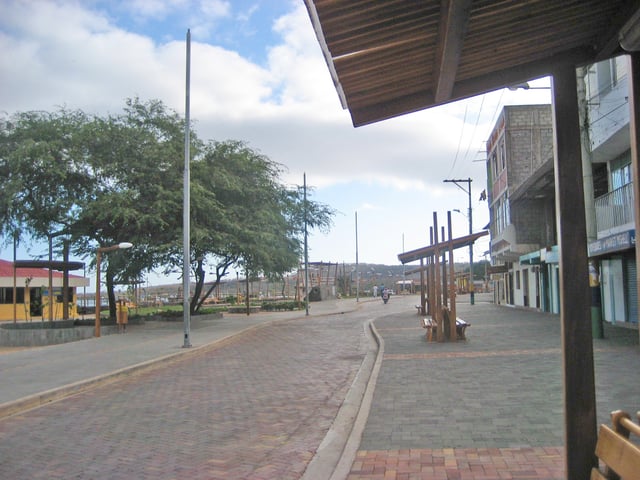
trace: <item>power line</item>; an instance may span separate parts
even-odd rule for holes
[[[459,154],[465,127],[468,107],[468,103],[465,103],[465,111],[463,121],[462,129],[461,131],[457,149],[451,169],[448,175],[446,176],[450,176],[454,169],[457,162],[458,156]]]
[[[464,159],[466,160],[468,157],[470,148],[475,136],[475,133],[477,129],[483,108],[484,100],[485,100],[485,96],[483,93],[481,102],[475,124],[470,139]]]

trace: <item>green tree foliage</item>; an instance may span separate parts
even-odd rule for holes
[[[79,111],[33,112],[19,113],[0,121],[0,180],[1,234],[7,238],[20,233],[41,240],[54,233],[65,232],[75,255],[94,260],[97,246],[110,246],[124,241],[134,243],[134,248],[125,252],[116,251],[105,254],[103,262],[111,315],[115,316],[114,285],[139,280],[144,272],[159,268],[171,272],[182,265],[182,216],[184,149],[184,121],[158,101],[127,100],[123,114],[104,117],[87,115]],[[196,277],[196,292],[191,303],[192,312],[197,311],[231,267],[242,268],[254,275],[280,276],[297,266],[301,253],[305,220],[309,229],[328,230],[334,212],[328,207],[308,200],[304,203],[301,188],[288,189],[279,181],[283,167],[238,141],[201,143],[192,132],[191,193],[191,265]],[[214,267],[216,278],[213,286],[204,292],[205,271]]]
[[[182,214],[182,183],[184,140],[184,123],[179,116],[158,101],[141,102],[136,99],[127,101],[123,115],[95,118],[87,124],[81,142],[85,147],[94,186],[90,200],[83,206],[75,231],[81,253],[90,255],[96,244],[106,246],[125,241],[133,243],[134,248],[125,252],[117,251],[109,254],[105,276],[111,316],[115,316],[114,286],[140,280],[143,272],[151,270],[161,265],[167,249],[175,245],[180,235]]]
[[[87,171],[84,152],[76,140],[87,120],[83,113],[62,109],[55,113],[39,112],[20,113],[9,119],[0,122],[0,203],[2,207],[2,233],[10,236],[22,230],[36,239],[46,239],[50,234],[68,230],[77,219],[80,206],[84,204],[91,188],[91,182]]]
[[[11,239],[16,232],[39,240],[62,232],[70,240],[73,254],[94,260],[98,246],[108,246],[125,241],[133,243],[135,248],[124,253],[116,251],[105,256],[104,266],[111,316],[115,316],[114,285],[139,279],[142,273],[159,265],[168,246],[176,243],[176,231],[182,210],[182,192],[183,122],[175,112],[170,111],[159,101],[142,102],[135,98],[127,101],[123,114],[104,118],[61,109],[55,112],[34,112],[18,113],[0,122],[0,170],[3,174],[0,182],[3,235]],[[194,147],[197,152],[197,140],[194,136]]]
[[[301,255],[304,220],[300,189],[287,189],[279,180],[284,168],[240,141],[211,142],[204,147],[202,157],[192,163],[192,249],[196,288],[191,304],[191,311],[196,312],[219,284],[232,266],[243,269],[247,274],[280,277],[297,266]],[[329,229],[333,212],[329,207],[307,200],[310,228]],[[208,290],[204,290],[207,267],[215,269],[215,278]]]

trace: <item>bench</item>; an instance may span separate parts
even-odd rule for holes
[[[421,322],[423,328],[427,329],[426,338],[427,336],[427,341],[431,341],[436,338],[437,330],[437,324],[433,321],[431,317],[424,317]],[[466,340],[466,336],[465,331],[470,325],[470,324],[456,317],[456,332],[458,340]]]
[[[626,412],[618,410],[611,413],[613,429],[604,424],[600,426],[595,453],[600,463],[599,467],[593,467],[590,480],[628,480],[640,478],[640,448],[629,439],[630,434],[640,437],[640,425],[634,423]],[[640,420],[640,411],[637,416]]]

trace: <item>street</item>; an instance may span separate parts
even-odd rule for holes
[[[352,313],[310,317],[276,322],[249,330],[216,347],[173,361],[154,369],[133,374],[40,408],[0,420],[0,477],[19,479],[174,479],[220,479],[261,478],[296,479],[301,476],[329,429],[361,365],[370,341],[365,333],[365,322],[378,312],[388,313],[403,308],[397,297],[388,306],[378,302],[362,303],[360,310]]]

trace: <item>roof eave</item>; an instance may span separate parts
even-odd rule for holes
[[[304,0],[309,16],[321,50],[340,100],[343,109],[348,109],[348,103],[333,62],[333,58],[329,50],[313,0]]]

